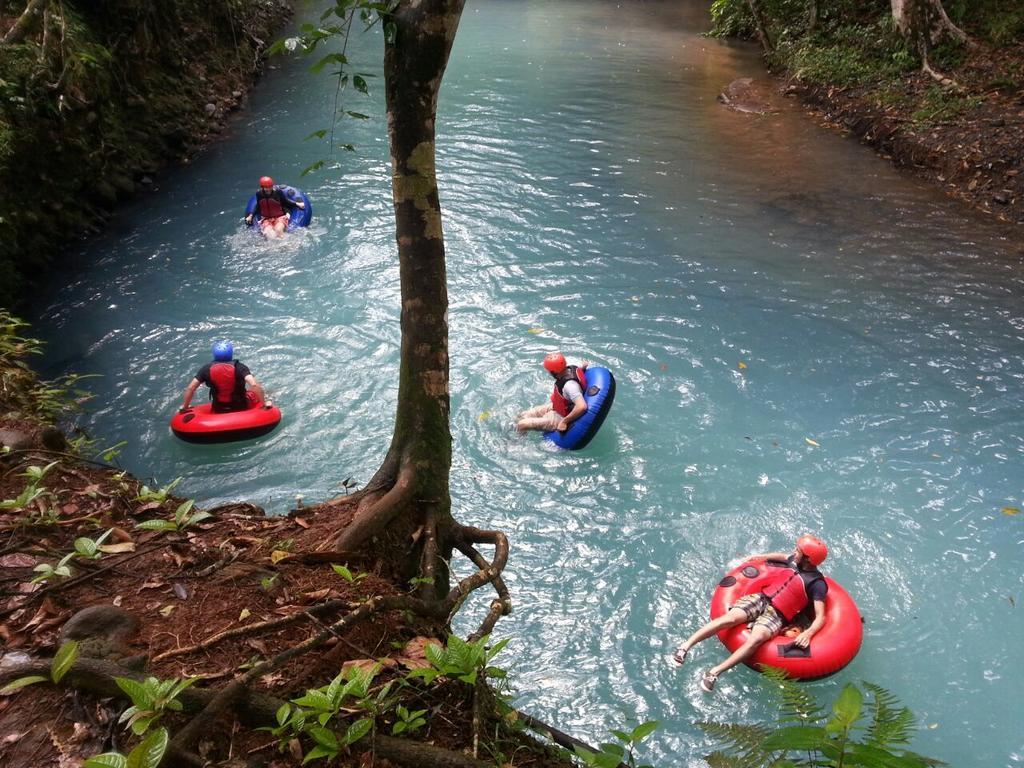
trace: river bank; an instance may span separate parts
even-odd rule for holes
[[[0,306],[18,308],[31,302],[31,289],[60,267],[59,251],[71,241],[100,232],[115,204],[156,186],[160,169],[189,160],[225,130],[227,116],[245,102],[247,91],[264,64],[263,51],[292,12],[285,0],[248,0],[212,6],[190,0],[151,4],[117,0],[97,9],[93,3],[32,4],[38,11],[25,16],[26,2],[7,0],[0,5],[0,28],[9,33],[0,47],[0,230],[4,247],[0,253]]]
[[[409,588],[395,583],[381,563],[322,551],[355,512],[354,496],[273,518],[251,503],[236,502],[203,510],[172,492],[178,482],[148,485],[112,465],[117,449],[98,450],[83,438],[69,442],[51,421],[75,402],[74,381],[40,382],[23,361],[39,344],[21,334],[24,324],[4,313],[0,341],[0,468],[0,690],[0,760],[6,765],[79,765],[96,755],[151,749],[147,765],[295,766],[337,752],[337,765],[429,765],[482,768],[487,760],[552,768],[567,766],[567,758],[521,731],[530,718],[511,709],[501,696],[504,676],[490,661],[500,648],[485,650],[486,636],[468,644],[450,638],[446,619],[417,615]],[[254,690],[218,699],[227,682],[255,669],[261,673],[245,684]],[[164,702],[154,702],[157,686],[189,680]],[[126,699],[142,712],[121,730]],[[323,716],[316,728],[305,727],[314,714]],[[555,738],[570,747],[572,738],[559,733]]]
[[[935,45],[929,53],[928,70],[896,32],[887,6],[823,8],[812,23],[804,14],[777,2],[762,4],[765,59],[770,70],[779,78],[782,93],[797,98],[824,124],[850,133],[898,166],[938,186],[949,195],[1006,223],[1024,224],[1024,41],[1024,12],[991,1],[948,9],[967,36],[967,42],[948,41]],[[759,38],[747,4],[724,0],[714,6],[715,35]]]

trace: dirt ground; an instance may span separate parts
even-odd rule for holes
[[[80,657],[108,662],[162,679],[199,677],[193,689],[223,685],[241,670],[303,642],[375,596],[400,594],[401,590],[377,573],[373,563],[345,563],[357,578],[350,582],[333,571],[331,564],[343,564],[327,549],[353,510],[344,501],[329,508],[295,510],[287,517],[268,518],[253,505],[237,504],[206,510],[212,515],[176,531],[141,530],[136,526],[147,520],[171,520],[183,498],[151,498],[135,479],[113,468],[83,462],[68,454],[32,447],[9,451],[0,462],[0,571],[0,687],[21,674],[32,659],[50,660],[63,640],[73,636],[67,621],[84,608],[104,605],[118,623],[124,615],[133,623],[124,632],[107,629],[79,640]],[[116,723],[127,703],[121,699],[37,683],[0,698],[0,766],[79,766],[83,758],[114,749],[127,752],[138,740]],[[347,665],[382,665],[377,681],[395,680],[408,670],[426,666],[424,645],[444,636],[445,626],[396,611],[377,615],[333,637],[315,652],[299,656],[260,679],[258,690],[279,702],[301,696],[307,688],[325,685]],[[428,712],[426,725],[416,734],[417,741],[463,755],[471,752],[481,729],[499,738],[483,738],[490,752],[479,756],[493,765],[562,766],[568,764],[510,725],[514,718],[491,715],[475,723],[471,685],[442,679],[441,686],[400,686],[405,707]],[[282,753],[274,735],[242,724],[246,717],[227,714],[206,725],[196,750],[209,765],[297,767],[312,744],[291,740]],[[40,564],[58,565],[62,557],[75,549],[77,536],[94,539],[109,529],[98,559],[72,558],[70,575],[33,582]],[[366,749],[355,749],[336,764],[388,766],[388,760],[374,759]],[[35,487],[43,492],[29,503],[15,504],[39,469],[50,466]],[[190,716],[172,713],[162,722],[174,733]],[[381,733],[389,734],[394,715],[379,718]]]

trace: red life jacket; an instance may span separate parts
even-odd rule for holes
[[[813,577],[806,584],[800,571],[792,567],[782,569],[761,591],[768,598],[772,605],[782,616],[785,621],[790,622],[809,604],[808,587],[818,579],[823,578],[818,570],[803,572]]]
[[[563,417],[567,416],[572,411],[572,402],[563,396],[562,391],[565,385],[570,381],[575,380],[579,383],[581,390],[585,391],[587,386],[586,382],[585,371],[577,366],[567,366],[559,376],[557,377],[551,397],[551,402],[556,413]]]
[[[211,365],[210,372],[210,379],[213,385],[212,398],[216,405],[230,407],[236,403],[237,378],[235,364],[226,362],[218,362]]]
[[[269,195],[265,195],[261,192],[257,194],[257,209],[261,217],[265,219],[272,219],[284,216],[286,212],[284,207],[278,198],[283,194],[275,188]]]

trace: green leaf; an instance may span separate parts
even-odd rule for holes
[[[346,109],[346,113],[349,117],[362,120],[369,119],[369,116],[365,114],[352,111],[347,111]]]
[[[318,170],[322,169],[325,165],[325,160],[318,160],[303,170],[300,175],[303,177],[312,172]]]
[[[332,570],[350,583],[354,581],[354,577],[351,571],[344,565],[332,564]]]
[[[185,527],[187,527],[202,521],[209,518],[214,517],[210,513],[203,511],[199,511],[190,517],[185,524]]]
[[[354,88],[361,93],[366,94],[368,93],[368,90],[366,80],[362,76],[357,74],[352,77],[352,83]]]
[[[313,726],[307,729],[307,733],[319,745],[335,753],[340,749],[340,745],[336,736],[331,730],[320,726]]]
[[[660,725],[660,721],[647,721],[635,727],[627,740],[634,743],[641,741],[655,731]]]
[[[352,724],[347,730],[344,736],[344,742],[346,745],[353,744],[369,733],[373,725],[373,721],[368,718],[363,718]]]
[[[291,710],[291,705],[285,702],[277,711],[275,715],[278,725],[284,725],[288,720]]]
[[[160,728],[149,735],[134,749],[128,755],[125,768],[157,768],[162,760],[168,745],[168,732],[166,728]]]
[[[135,526],[136,529],[149,530],[177,530],[177,526],[173,522],[166,520],[149,520]]]
[[[0,695],[7,695],[27,686],[41,682],[49,682],[48,678],[36,675],[18,678],[4,686],[0,691]]]
[[[64,676],[72,667],[78,655],[78,642],[73,641],[67,641],[60,646],[53,660],[51,667],[51,677],[54,683],[59,683]]]
[[[337,753],[320,746],[316,746],[306,754],[302,762],[303,765],[313,760],[325,757],[333,758]]]
[[[833,705],[833,711],[836,721],[842,726],[844,730],[848,730],[861,716],[863,696],[859,689],[850,682],[843,689]]]
[[[184,502],[177,507],[174,516],[174,520],[178,523],[179,527],[184,521],[193,507],[195,502],[191,499]]]
[[[767,736],[764,740],[762,745],[764,749],[769,751],[784,750],[796,750],[819,749],[826,742],[827,737],[824,729],[820,727],[806,726],[790,726],[792,727],[781,728]]]
[[[144,709],[148,709],[152,707],[153,703],[153,698],[149,688],[144,684],[133,679],[121,677],[115,677],[115,682],[120,689],[129,697],[135,706]]]
[[[127,764],[127,757],[117,752],[104,753],[87,759],[83,764],[82,768],[126,768]]]
[[[312,138],[323,139],[327,135],[328,131],[327,129],[320,129],[311,133],[305,137],[305,140],[308,140]]]
[[[80,554],[87,557],[93,557],[97,551],[97,543],[91,539],[86,537],[75,538],[74,545],[75,550]]]

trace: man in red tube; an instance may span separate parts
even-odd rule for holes
[[[262,386],[251,373],[248,367],[239,361],[233,359],[233,347],[230,341],[217,341],[212,348],[213,362],[203,365],[184,391],[182,411],[188,410],[193,397],[200,384],[206,384],[211,390],[211,411],[216,412],[227,412],[245,410],[250,407],[250,401],[267,403]],[[252,388],[246,392],[246,385]]]
[[[743,596],[723,615],[706,623],[681,644],[673,656],[678,664],[685,663],[689,650],[698,643],[726,629],[742,624],[751,624],[749,639],[724,661],[704,672],[700,685],[705,692],[713,692],[719,675],[750,657],[758,648],[777,634],[810,604],[814,604],[814,617],[810,625],[796,636],[792,643],[800,647],[806,648],[825,622],[825,600],[828,589],[824,577],[817,568],[827,557],[827,546],[819,539],[809,534],[799,537],[791,554],[776,552],[755,556],[767,560],[785,560],[789,568],[779,568],[777,576],[759,592]]]
[[[285,232],[290,218],[290,211],[299,208],[305,208],[305,202],[289,200],[282,190],[274,185],[273,179],[267,175],[260,178],[260,187],[256,196],[256,207],[253,213],[248,214],[245,218],[246,225],[251,224],[256,213],[260,216],[260,226],[262,234],[269,239],[282,236]]]
[[[521,412],[518,418],[516,428],[520,433],[530,430],[556,431],[564,432],[571,423],[586,413],[588,406],[583,394],[586,387],[586,378],[585,373],[588,363],[584,360],[579,366],[569,365],[561,352],[547,354],[543,362],[544,368],[556,379],[550,401]]]

